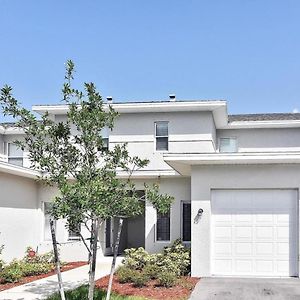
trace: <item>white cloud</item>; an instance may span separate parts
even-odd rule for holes
[[[294,113],[298,113],[299,111],[299,109],[298,108],[294,108],[292,112]]]

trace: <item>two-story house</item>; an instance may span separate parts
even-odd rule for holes
[[[110,148],[119,143],[127,142],[130,153],[150,160],[150,165],[134,174],[134,180],[142,191],[144,182],[158,182],[161,192],[173,195],[175,199],[169,214],[161,215],[146,201],[145,216],[126,220],[122,236],[121,249],[143,246],[149,252],[158,252],[179,237],[192,249],[192,276],[299,276],[299,219],[300,155],[300,114],[273,114],[227,115],[227,101],[175,101],[174,96],[170,101],[127,103],[115,103],[111,104],[120,115],[112,132],[103,132]],[[15,147],[11,142],[23,134],[11,124],[3,124],[0,129],[0,244],[5,244],[4,260],[22,256],[26,246],[38,247],[40,252],[52,249],[46,208],[56,191],[42,186],[34,180],[38,172],[31,170],[26,154]],[[61,253],[64,260],[86,259],[87,253],[75,232],[66,231],[64,219],[56,222],[56,231],[61,247]],[[107,220],[99,232],[101,251],[103,255],[111,254],[116,220]],[[35,112],[42,114],[47,111],[57,121],[64,121],[68,107],[63,105],[32,106]],[[82,226],[82,235],[87,234]]]

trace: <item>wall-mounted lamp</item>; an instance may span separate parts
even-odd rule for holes
[[[199,208],[199,209],[195,218],[194,217],[194,222],[195,224],[199,222],[198,221],[201,219],[203,212],[204,212],[202,208]]]
[[[201,217],[203,213],[203,209],[201,207],[198,211],[197,216],[200,217]]]

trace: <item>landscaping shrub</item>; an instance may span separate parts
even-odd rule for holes
[[[161,268],[155,264],[148,264],[144,267],[143,272],[143,273],[147,275],[150,279],[156,279],[159,273],[161,272]]]
[[[140,247],[138,248],[133,248],[127,249],[123,252],[125,252],[125,257],[123,261],[123,264],[129,268],[132,268],[138,270],[142,270],[145,265],[149,262],[150,258],[150,255],[144,248]]]
[[[20,280],[23,275],[19,262],[15,261],[13,261],[8,265],[3,268],[1,272],[0,276],[4,282],[8,282],[12,283],[17,282]]]
[[[166,287],[168,288],[176,285],[177,281],[177,275],[175,273],[166,271],[163,271],[159,273],[157,277],[158,281],[158,285],[161,286]]]
[[[189,272],[190,268],[190,249],[187,249],[182,243],[180,239],[176,239],[178,240],[175,240],[171,247],[165,247],[163,253],[161,254],[157,254],[157,259],[156,264],[161,267],[164,271],[169,272],[175,273],[178,276],[182,275],[186,275]]]
[[[48,273],[54,269],[54,265],[49,263],[31,263],[24,262],[20,263],[20,268],[23,274],[23,276],[30,276],[44,274]]]
[[[1,272],[4,266],[4,262],[0,257],[0,272]],[[4,248],[4,245],[0,245],[0,255],[1,255]]]
[[[37,252],[34,256],[30,256],[29,252],[34,250],[33,249],[32,247],[27,247],[24,258],[22,259],[26,262],[31,263],[54,263],[54,255],[53,251],[50,251],[43,254],[38,254]]]
[[[118,279],[119,282],[121,283],[125,283],[132,282],[132,278],[135,276],[138,271],[133,269],[131,269],[126,266],[120,266],[116,272]]]
[[[141,287],[146,286],[146,285],[149,280],[150,279],[148,275],[142,272],[136,271],[134,275],[132,276],[131,281],[135,287]]]
[[[52,255],[50,252],[42,255],[35,255],[31,257],[27,255],[21,260],[14,260],[9,264],[0,266],[3,269],[0,269],[0,278],[3,283],[9,282],[17,282],[23,277],[37,275],[44,274],[48,273],[54,269],[54,264],[50,262],[52,259]],[[28,254],[29,249],[28,247],[27,252]]]

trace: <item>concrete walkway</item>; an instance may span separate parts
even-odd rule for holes
[[[197,284],[189,300],[300,300],[300,278],[274,278],[276,279],[268,278],[202,278]]]
[[[11,289],[0,292],[0,300],[29,300],[44,299],[48,296],[54,293],[58,290],[57,278],[56,274],[36,281],[19,286],[15,287]],[[69,271],[63,272],[62,276],[65,289],[73,289],[79,286],[88,282],[88,274],[89,266],[87,265]],[[110,272],[112,257],[105,257],[97,259],[96,274],[96,279],[98,279],[109,274]],[[117,265],[121,265],[122,257],[117,257]]]

